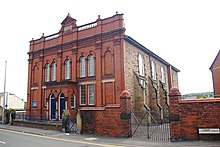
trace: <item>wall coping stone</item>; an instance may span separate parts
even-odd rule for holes
[[[180,103],[205,103],[216,102],[220,102],[220,98],[204,98],[206,99],[201,99],[187,100],[180,99],[179,102]]]

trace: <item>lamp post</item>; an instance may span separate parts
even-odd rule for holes
[[[4,95],[3,100],[3,104],[2,108],[3,106],[2,117],[2,124],[4,124],[4,117],[5,103],[5,99],[6,95],[5,97],[6,93],[6,73],[7,65],[7,61],[5,61],[5,71],[4,84]]]

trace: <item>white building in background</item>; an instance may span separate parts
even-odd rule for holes
[[[5,97],[5,105],[7,109],[10,108],[12,108],[16,110],[22,110],[24,109],[25,101],[14,94],[8,92],[4,93],[6,94]],[[0,104],[1,108],[3,106],[4,92],[0,93]]]

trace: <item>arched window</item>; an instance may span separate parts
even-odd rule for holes
[[[56,81],[56,63],[54,61],[52,64],[52,74],[51,72],[52,76],[52,81]]]
[[[64,64],[65,68],[65,79],[70,79],[70,60],[68,59],[66,60],[65,61],[65,66]]]
[[[143,55],[139,54],[138,56],[139,68],[139,72],[140,76],[145,76],[145,70],[144,63],[144,59]]]
[[[51,81],[50,80],[50,67],[48,63],[45,65],[45,82]]]
[[[165,83],[165,78],[164,69],[162,65],[161,68],[161,79],[162,83]]]
[[[85,57],[81,57],[80,60],[80,77],[85,77],[85,73],[86,69],[84,68],[86,68],[85,63]]]
[[[94,76],[94,56],[92,55],[91,54],[88,58],[88,76]]]
[[[152,79],[155,80],[156,80],[156,66],[154,61],[151,61],[151,69]]]

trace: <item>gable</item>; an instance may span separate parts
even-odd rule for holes
[[[219,67],[220,65],[220,49],[212,64],[209,69],[211,70],[216,67]]]
[[[69,13],[68,14],[64,20],[63,20],[61,24],[62,26],[66,26],[74,24],[76,25],[76,19],[72,18]]]

